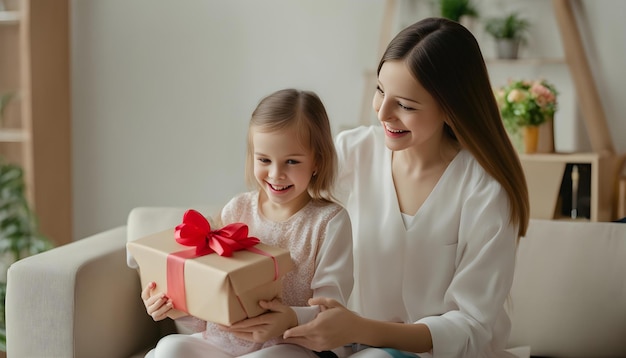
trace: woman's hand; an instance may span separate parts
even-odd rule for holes
[[[361,318],[335,300],[322,297],[309,299],[309,305],[319,305],[321,312],[317,315],[315,319],[303,325],[289,329],[283,334],[283,338],[289,343],[297,344],[312,350],[317,351],[329,350],[358,341],[353,335],[360,325]]]
[[[146,308],[148,314],[152,317],[154,321],[159,321],[165,319],[167,316],[167,314],[173,307],[172,301],[164,293],[160,292],[153,292],[156,288],[156,282],[151,282],[141,291],[141,297],[143,301]]]
[[[269,310],[269,311],[257,317],[246,319],[229,326],[222,326],[222,329],[232,333],[236,336],[242,339],[259,343],[265,342],[272,338],[280,336],[284,333],[286,329],[296,326],[298,322],[296,314],[289,306],[285,305],[278,299],[270,301],[260,301],[259,304],[262,308]]]

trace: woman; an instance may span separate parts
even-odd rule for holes
[[[348,344],[353,357],[419,356],[424,357],[504,357],[510,325],[504,306],[512,283],[517,239],[525,233],[528,224],[529,206],[526,183],[519,160],[503,127],[479,45],[468,30],[456,22],[431,17],[407,27],[391,41],[378,66],[378,85],[372,102],[381,125],[341,132],[336,139],[340,164],[339,197],[349,212],[353,226],[355,286],[347,309],[332,299],[318,298],[310,300],[310,304],[322,306],[322,311],[313,321],[286,331],[284,337],[289,341],[319,351]]]

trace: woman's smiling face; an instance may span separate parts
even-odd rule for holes
[[[381,67],[378,78],[378,87],[373,99],[373,107],[385,130],[386,146],[393,151],[433,144],[433,141],[441,142],[445,115],[438,103],[413,76],[403,61],[387,61]]]

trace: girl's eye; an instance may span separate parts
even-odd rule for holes
[[[258,161],[262,163],[270,163],[270,160],[266,158],[257,158]]]
[[[299,161],[290,159],[291,160],[287,160],[287,164],[289,164],[293,165],[301,163]]]
[[[380,87],[381,86],[377,86],[376,89],[377,93],[384,96],[384,93]]]

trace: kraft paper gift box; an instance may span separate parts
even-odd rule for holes
[[[261,315],[265,310],[258,305],[259,300],[270,300],[280,295],[282,284],[282,277],[294,267],[288,251],[280,248],[259,243],[251,247],[250,251],[246,248],[234,251],[230,257],[221,256],[215,252],[196,257],[195,249],[178,243],[175,238],[175,228],[127,243],[127,248],[138,263],[142,288],[150,282],[156,282],[156,292],[165,292],[173,301],[174,307],[167,316],[174,319],[189,314],[207,321],[228,325],[246,318]],[[183,267],[178,274],[182,275],[178,289],[168,286],[168,257],[172,260],[173,254],[183,252],[188,258],[183,258]],[[173,273],[169,272],[170,285]]]

